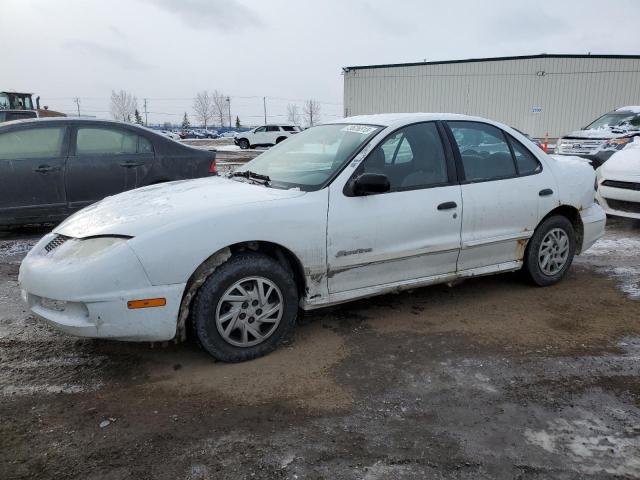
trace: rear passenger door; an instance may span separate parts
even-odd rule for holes
[[[0,214],[4,223],[52,220],[56,221],[66,216],[67,210],[64,181],[66,160],[68,145],[68,128],[64,125],[53,126],[44,124],[28,127],[30,128],[12,128],[0,133]]]
[[[271,144],[275,144],[277,139],[280,135],[281,130],[279,126],[272,125],[268,125],[266,128],[266,137],[265,143]]]
[[[463,172],[462,193],[464,211],[461,236],[461,250],[458,262],[458,270],[462,271],[502,264],[506,269],[515,267],[510,263],[523,260],[526,244],[541,218],[556,201],[555,182],[550,172],[546,171],[531,152],[511,135],[492,125],[479,122],[461,121],[448,121],[449,135],[455,148],[459,169]]]
[[[152,144],[146,138],[126,129],[115,126],[95,125],[78,125],[72,143],[74,147],[67,163],[67,174],[66,179],[67,197],[70,210],[76,210],[110,195],[116,194],[140,186],[146,172],[153,162],[154,156]]]

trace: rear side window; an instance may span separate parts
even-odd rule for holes
[[[140,144],[141,152],[147,153],[151,147],[150,143],[145,139],[131,132],[124,130],[99,127],[80,127],[77,132],[76,145],[76,155],[92,155],[115,154],[134,154],[138,152],[140,138]]]
[[[519,174],[524,175],[532,174],[541,171],[541,165],[529,150],[511,136],[509,136],[509,140],[512,146]]]
[[[481,123],[461,121],[451,121],[447,123],[451,129],[461,155],[466,181],[483,181],[511,177],[516,175],[516,167],[504,134],[500,129],[491,125]]]
[[[280,131],[280,130],[278,126],[267,126],[266,129],[267,132],[276,132]]]
[[[153,153],[153,147],[150,141],[144,137],[140,136],[138,136],[138,153]]]
[[[297,131],[297,128],[294,126],[282,126],[282,129],[285,131],[289,132],[293,132]]]
[[[37,128],[11,131],[0,134],[0,159],[22,159],[37,158],[60,157],[62,153],[61,150],[64,139],[65,127],[54,127],[50,128]]]

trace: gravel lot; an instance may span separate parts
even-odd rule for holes
[[[217,364],[191,344],[161,346],[76,339],[59,334],[28,314],[20,301],[17,280],[19,261],[44,230],[23,230],[0,233],[0,479],[211,479],[224,478],[401,479],[405,478],[506,479],[640,478],[640,223],[611,219],[604,239],[577,260],[564,282],[545,289],[529,287],[515,274],[473,279],[453,287],[436,286],[364,301],[304,316],[291,344],[265,358],[240,365]]]

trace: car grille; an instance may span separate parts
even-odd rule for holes
[[[625,212],[630,213],[640,213],[640,203],[625,201],[604,198],[611,209]]]
[[[608,180],[604,180],[601,185],[604,186],[617,188],[624,189],[640,191],[640,183],[628,182],[622,181]]]
[[[597,152],[606,140],[577,139],[562,139],[559,144],[557,151],[561,154],[593,154]]]
[[[49,243],[45,245],[44,249],[48,253],[52,251],[60,246],[64,243],[71,238],[63,235],[56,235],[54,239],[52,239]]]

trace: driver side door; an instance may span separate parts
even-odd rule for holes
[[[398,285],[435,276],[455,274],[460,245],[462,206],[461,189],[457,180],[451,149],[442,140],[444,132],[436,122],[425,122],[407,126],[389,134],[363,161],[346,183],[364,173],[384,174],[390,181],[390,190],[384,193],[353,197],[345,187],[345,181],[331,183],[329,201],[327,252],[328,260],[328,287],[331,294],[361,289]]]

